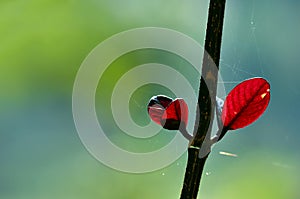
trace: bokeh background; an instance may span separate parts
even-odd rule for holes
[[[114,34],[133,28],[150,26],[170,28],[188,35],[203,45],[209,0],[170,1],[120,0],[103,1],[105,0],[0,0],[0,198],[7,199],[97,199],[114,199],[155,198],[170,199],[179,198],[186,164],[186,153],[171,165],[161,170],[144,174],[127,174],[109,168],[98,162],[88,153],[78,137],[72,117],[72,88],[76,73],[87,54],[102,41]],[[300,175],[298,171],[300,164],[299,104],[300,96],[299,85],[300,61],[299,56],[300,36],[300,2],[295,0],[253,0],[247,1],[227,0],[220,68],[225,85],[228,90],[244,79],[256,76],[264,76],[271,83],[271,102],[265,114],[252,125],[244,129],[229,133],[213,150],[206,165],[200,190],[200,196],[204,199],[262,198],[267,199],[300,199]],[[150,145],[141,140],[125,138],[114,125],[106,109],[110,94],[117,79],[124,72],[137,64],[146,63],[152,60],[172,65],[180,71],[189,73],[182,67],[185,63],[176,56],[163,52],[146,50],[125,55],[115,62],[97,89],[97,108],[99,117],[112,134],[111,139],[129,150],[136,151],[147,151],[164,144],[177,132],[161,132]],[[145,102],[150,96],[160,93],[172,95],[168,89],[154,85],[149,85],[137,90],[129,107],[136,122],[142,125],[150,122],[145,111]],[[235,153],[237,158],[221,155],[220,151]],[[195,78],[191,72],[191,81]]]

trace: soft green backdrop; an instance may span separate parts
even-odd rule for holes
[[[0,199],[97,199],[117,199],[153,198],[170,199],[179,198],[185,168],[186,154],[168,167],[158,171],[140,175],[122,173],[111,169],[96,161],[85,149],[79,139],[73,122],[71,106],[72,88],[76,73],[85,57],[97,44],[116,33],[132,28],[151,26],[170,28],[189,35],[203,45],[207,17],[208,1],[200,0],[181,1],[175,0],[153,1],[137,0],[108,0],[0,0]],[[201,198],[212,199],[254,198],[263,199],[300,199],[300,175],[298,171],[300,165],[299,104],[300,96],[299,85],[300,63],[299,59],[300,33],[300,2],[296,0],[253,0],[247,1],[227,0],[221,60],[221,71],[227,89],[232,88],[238,81],[255,76],[263,76],[271,82],[271,102],[265,114],[254,124],[244,129],[229,133],[224,140],[215,147],[206,165],[200,192]],[[132,54],[115,64],[122,72],[122,62],[132,67],[142,56],[145,63],[153,59],[179,66],[181,62],[157,52],[144,51]],[[144,100],[159,91],[169,92],[165,89],[149,86],[137,92],[133,97],[142,104],[139,110],[131,104],[130,106],[137,123],[146,124],[150,120],[146,117]],[[119,70],[109,73],[105,81],[110,89]],[[134,146],[142,151],[151,149],[133,140]],[[235,158],[219,155],[220,150],[239,155]],[[162,134],[162,143],[171,138],[166,134]],[[101,116],[101,100],[98,96],[98,109]]]

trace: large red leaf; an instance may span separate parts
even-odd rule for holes
[[[250,124],[256,120],[260,117],[267,107],[270,99],[270,85],[265,79],[261,78],[253,78],[244,81],[236,86],[228,95],[225,100],[223,109],[222,114],[222,120],[225,128],[231,130],[232,130],[244,127]]]

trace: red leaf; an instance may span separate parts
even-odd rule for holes
[[[148,113],[151,119],[158,124],[161,125],[161,122],[162,116],[164,113],[165,109],[172,101],[172,99],[166,96],[162,95],[157,95],[159,96],[153,96],[150,100],[148,106]]]
[[[161,119],[164,113],[165,109],[165,108],[158,104],[155,104],[150,107],[148,107],[148,113],[151,119],[156,123],[160,125],[161,125]]]
[[[261,78],[253,78],[244,81],[236,86],[228,95],[225,100],[223,109],[222,114],[222,120],[225,128],[232,130],[244,127],[252,123],[260,117],[267,107],[270,99],[270,85],[265,79]]]
[[[148,112],[150,117],[153,121],[167,129],[172,130],[177,130],[182,127],[186,127],[188,120],[188,107],[184,100],[182,99],[175,99],[173,102],[171,98],[165,96],[159,95],[160,96],[156,96],[152,97],[148,105]],[[183,126],[180,125],[183,124]]]
[[[162,117],[162,120],[172,120],[176,121],[183,122],[186,127],[188,120],[188,107],[184,100],[182,99],[176,99],[172,102],[171,102],[167,108]]]

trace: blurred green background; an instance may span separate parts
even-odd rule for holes
[[[207,18],[208,0],[173,1],[115,0],[108,1],[100,0],[0,0],[0,189],[0,198],[7,199],[96,199],[117,198],[132,199],[136,198],[151,199],[155,198],[170,199],[179,198],[186,164],[186,154],[166,168],[151,173],[141,174],[128,174],[113,170],[98,162],[86,151],[77,134],[72,117],[72,88],[76,73],[87,54],[102,41],[116,33],[133,28],[150,26],[170,28],[188,35],[203,45]],[[299,85],[300,63],[299,56],[300,36],[300,2],[295,0],[253,0],[247,1],[227,0],[220,69],[227,89],[231,89],[238,82],[254,76],[262,76],[268,79],[271,85],[271,102],[265,114],[251,126],[231,133],[214,148],[206,165],[200,190],[200,196],[204,199],[262,198],[267,199],[300,199],[300,175],[297,170],[300,165],[299,103],[300,97]],[[153,59],[162,63],[170,63],[176,68],[185,63],[168,54],[149,50],[126,55],[115,63],[103,84],[108,90],[101,100],[97,93],[97,103],[99,118],[106,112],[101,111],[116,79],[124,71],[138,63],[148,62]],[[145,124],[150,121],[146,114],[144,101],[150,96],[163,92],[168,93],[167,89],[149,85],[136,92],[134,101],[140,103],[139,108],[130,104],[130,109],[137,123]],[[150,150],[153,145],[145,148],[136,140],[126,144],[120,132],[114,139],[121,140],[120,145],[133,146],[131,150]],[[156,147],[162,145],[171,138],[166,133],[162,133]],[[239,155],[237,158],[220,155],[221,150]],[[103,121],[109,129],[111,121]],[[117,131],[112,123],[111,131]],[[100,85],[97,92],[101,92]]]

